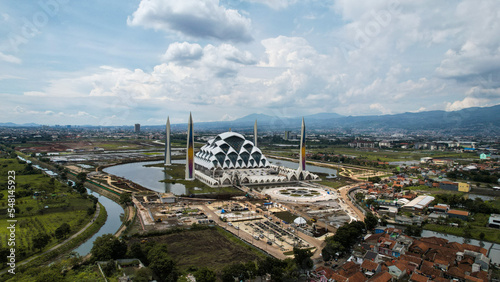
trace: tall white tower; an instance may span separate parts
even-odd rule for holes
[[[166,126],[166,130],[165,149],[165,166],[167,166],[171,165],[171,142],[170,138],[171,132],[169,117],[167,119]]]
[[[305,126],[304,117],[302,120],[301,132],[300,139],[300,152],[299,167],[299,171],[305,171],[306,169],[306,143]]]
[[[257,147],[258,132],[257,131],[257,120],[255,120],[254,129],[254,146]]]

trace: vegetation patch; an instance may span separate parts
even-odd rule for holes
[[[133,238],[128,242],[129,246],[135,242],[154,242],[154,244],[166,243],[168,246],[168,252],[172,257],[181,271],[186,270],[191,267],[201,268],[206,267],[212,270],[219,271],[227,265],[232,263],[252,261],[258,260],[262,255],[257,251],[239,240],[225,231],[218,228],[209,228],[205,229],[185,230],[165,235],[137,238]],[[235,244],[236,241],[241,243]]]

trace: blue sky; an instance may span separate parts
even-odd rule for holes
[[[500,2],[465,0],[460,1],[288,0],[116,0],[100,1],[43,0],[39,1],[0,1],[0,122],[55,124],[88,124],[97,125],[164,124],[168,115],[173,123],[185,122],[191,110],[195,121],[232,120],[255,112],[281,116],[297,116],[325,112],[333,112],[344,115],[375,115],[436,110],[452,111],[470,107],[492,106],[500,103]]]

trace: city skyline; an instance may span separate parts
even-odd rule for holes
[[[0,94],[2,98],[0,122],[89,125],[158,124],[164,124],[167,115],[173,116],[172,123],[183,123],[188,111],[196,111],[198,121],[233,120],[254,113],[264,113],[276,116],[296,116],[327,112],[350,116],[391,114],[437,110],[451,111],[471,107],[484,107],[500,104],[500,51],[498,3],[494,1],[452,1],[417,3],[402,1],[300,1],[290,0],[270,1],[250,0],[228,1],[109,1],[105,3],[46,0],[34,3],[0,3],[0,32],[4,39],[0,44]]]

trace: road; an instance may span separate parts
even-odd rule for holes
[[[360,210],[353,204],[348,196],[348,191],[352,188],[356,186],[357,186],[357,184],[353,184],[353,185],[344,186],[338,190],[340,194],[341,197],[348,206],[353,210],[360,221],[364,221],[365,217],[362,211]]]

